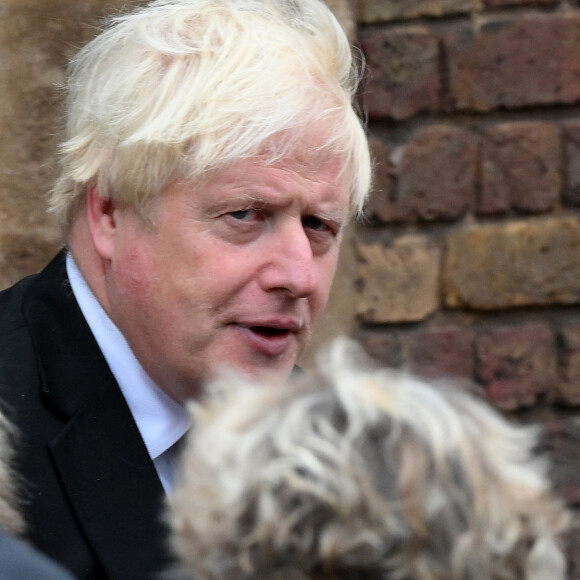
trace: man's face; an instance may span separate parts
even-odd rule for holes
[[[107,310],[150,376],[174,399],[183,400],[196,394],[201,381],[207,380],[217,368],[226,365],[256,377],[270,372],[288,375],[325,307],[336,266],[342,229],[349,213],[348,171],[341,172],[341,159],[326,158],[322,163],[308,163],[289,158],[268,166],[260,156],[235,163],[203,182],[194,183],[176,182],[164,191],[155,212],[155,227],[147,229],[130,208],[116,207],[113,214],[116,230],[112,257],[106,268]]]

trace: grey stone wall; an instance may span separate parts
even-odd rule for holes
[[[60,246],[60,234],[45,211],[46,195],[56,175],[55,151],[61,128],[62,94],[59,88],[63,81],[66,62],[79,47],[94,35],[99,20],[105,12],[127,4],[119,0],[0,0],[0,288],[6,287],[25,275],[41,268]]]

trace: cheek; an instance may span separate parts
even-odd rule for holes
[[[192,277],[198,281],[202,280],[200,285],[217,294],[227,293],[245,287],[253,280],[257,280],[260,270],[267,264],[270,251],[266,251],[258,245],[237,247],[224,244],[216,243],[207,248],[203,255],[199,257],[198,266],[192,273]]]
[[[139,301],[149,295],[155,295],[156,290],[154,286],[158,280],[163,279],[163,273],[159,271],[159,267],[155,258],[155,255],[140,248],[127,252],[117,268],[116,275],[117,279],[121,281],[125,292]]]
[[[162,313],[162,305],[172,303],[167,295],[168,285],[164,282],[169,279],[165,265],[167,261],[159,252],[159,248],[149,237],[141,236],[126,240],[123,246],[119,248],[117,259],[112,266],[113,272],[109,279],[111,285],[109,294],[113,302],[111,306],[118,318],[129,321],[133,318],[132,326],[147,327],[151,324],[151,320],[158,320],[161,326],[162,322],[159,318]]]
[[[245,292],[252,275],[254,264],[237,253],[222,247],[204,245],[201,252],[201,248],[183,247],[174,254],[166,256],[162,263],[150,266],[148,273],[152,279],[145,281],[145,291],[157,293],[149,299],[158,301],[157,307],[168,309],[170,313],[164,314],[165,318],[171,318],[177,327],[191,327],[185,321],[194,319],[201,325],[207,324],[208,320],[220,315],[221,311]]]

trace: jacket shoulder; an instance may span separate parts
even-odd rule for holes
[[[39,274],[34,274],[21,280],[13,286],[6,289],[0,292],[0,336],[9,333],[26,325],[23,313],[23,304],[24,298],[28,290]]]

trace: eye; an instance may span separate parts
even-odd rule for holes
[[[340,235],[342,227],[340,223],[330,220],[322,219],[314,215],[307,215],[302,220],[302,226],[311,243],[314,253],[318,255],[324,254],[337,245],[341,237]]]
[[[241,209],[237,209],[221,214],[219,222],[223,235],[233,237],[237,242],[246,241],[260,234],[263,229],[266,217],[261,209],[248,207]]]
[[[256,219],[258,212],[254,209],[245,209],[243,210],[239,210],[231,212],[227,214],[236,220],[241,221],[250,221]]]
[[[304,227],[314,231],[320,232],[331,231],[328,225],[320,219],[315,216],[306,216],[302,221]]]
[[[268,216],[268,211],[260,206],[256,207],[251,200],[235,200],[228,200],[227,205],[220,207],[211,217],[211,223],[215,229],[215,233],[224,240],[233,244],[246,244],[258,238],[263,232],[267,222]]]

